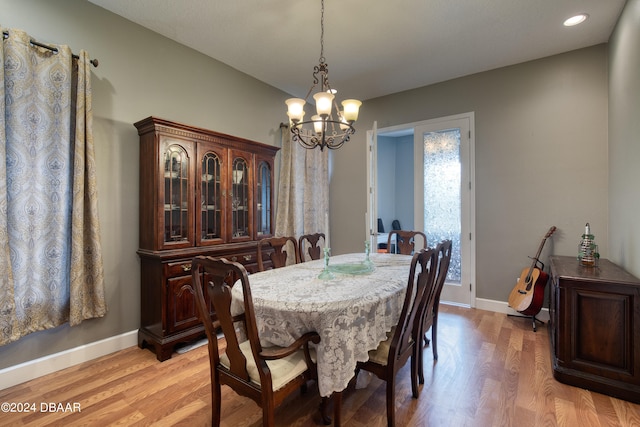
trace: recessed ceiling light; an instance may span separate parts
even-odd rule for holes
[[[582,13],[584,14],[579,14],[569,18],[564,21],[563,25],[566,26],[574,26],[579,24],[583,22],[587,19],[589,15]]]

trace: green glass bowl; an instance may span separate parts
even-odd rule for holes
[[[375,267],[372,262],[361,262],[357,263],[349,263],[330,265],[329,270],[333,272],[344,274],[357,275],[361,275],[368,274],[374,271]]]

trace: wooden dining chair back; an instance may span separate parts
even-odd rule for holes
[[[404,302],[398,323],[387,335],[387,339],[379,344],[376,350],[369,351],[369,361],[358,363],[357,370],[367,370],[386,382],[386,395],[387,423],[389,427],[395,426],[395,379],[397,372],[411,359],[411,376],[412,396],[417,399],[419,392],[417,377],[418,361],[421,348],[421,320],[420,315],[421,303],[424,299],[425,292],[432,288],[435,279],[436,259],[435,249],[427,249],[415,253],[412,259]]]
[[[248,276],[244,267],[240,264],[221,258],[198,256],[192,260],[192,283],[194,288],[196,305],[207,337],[210,363],[212,404],[212,426],[220,426],[221,402],[221,385],[227,385],[237,393],[252,399],[263,409],[263,426],[273,426],[275,408],[292,392],[306,385],[307,380],[317,379],[317,373],[308,341],[318,344],[321,338],[314,332],[307,333],[286,348],[278,347],[265,348],[261,346],[257,330]],[[234,286],[241,286],[243,295],[243,314],[231,315],[232,290]],[[221,353],[216,332],[219,327],[222,331],[226,344],[225,352]],[[236,331],[239,326],[243,329],[247,339],[243,340]],[[210,306],[216,312],[213,321]]]
[[[326,243],[325,233],[316,233],[314,234],[310,234],[302,235],[299,239],[298,245],[299,251],[299,258],[300,262],[304,262],[308,260],[317,260],[321,258],[322,254],[322,248]]]
[[[258,271],[266,271],[269,261],[272,268],[286,267],[287,263],[295,264],[299,263],[298,243],[294,237],[290,236],[278,237],[265,238],[258,241],[257,248]]]
[[[400,230],[392,230],[389,234],[388,239],[387,248],[392,248],[393,243],[393,250],[389,250],[393,253],[411,255],[421,250],[427,248],[427,239],[426,234],[420,231]]]
[[[434,282],[434,287],[431,293],[427,292],[422,313],[421,336],[425,346],[429,344],[427,333],[431,327],[431,343],[434,361],[438,359],[437,344],[437,327],[438,311],[441,293],[448,273],[452,252],[452,240],[444,240],[437,244],[435,249],[437,261],[437,269]],[[423,367],[423,359],[421,355],[418,368],[419,376],[419,383],[424,384]]]

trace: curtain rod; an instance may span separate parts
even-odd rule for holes
[[[30,38],[30,43],[33,45],[48,49],[52,51],[57,53],[58,49],[55,47],[46,45],[36,41],[37,40],[31,39]],[[92,59],[89,61],[94,67],[98,68],[99,63],[98,59]],[[9,35],[8,31],[3,31],[3,38],[7,38],[10,36]],[[75,54],[72,54],[73,58],[78,59],[79,59],[79,56]]]

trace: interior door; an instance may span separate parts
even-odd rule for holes
[[[448,275],[441,296],[441,300],[465,305],[474,306],[475,297],[474,224],[473,146],[472,137],[473,113],[465,115],[453,116],[421,123],[414,128],[414,156],[415,194],[414,215],[416,227],[425,232],[430,246],[444,239],[451,239],[453,243],[452,257]]]
[[[367,203],[368,209],[365,221],[372,249],[377,248],[377,220],[379,212],[378,205],[379,200],[389,200],[413,186],[413,214],[410,222],[401,224],[403,229],[413,229],[423,231],[428,237],[428,246],[433,246],[444,238],[452,238],[456,259],[451,262],[450,273],[441,296],[441,301],[475,307],[475,228],[474,150],[473,146],[474,124],[473,112],[459,115],[379,129],[375,126],[367,134]],[[390,179],[388,172],[389,167],[384,171],[378,166],[378,153],[381,149],[380,144],[390,144],[396,139],[400,145],[405,144],[407,136],[413,139],[413,147],[408,150],[400,149],[396,151],[396,175],[397,183],[393,194],[382,194],[385,188],[379,187],[379,175],[384,172],[386,179]],[[448,137],[460,135],[451,156],[447,157],[442,165],[436,164],[435,170],[428,171],[430,178],[436,172],[436,177],[425,181],[425,137],[431,145],[429,149],[437,148],[439,132]],[[455,193],[458,202],[430,200],[425,209],[425,182],[427,191],[439,191],[430,188],[430,184],[444,184],[446,173],[442,177],[437,175],[438,167],[449,173],[458,171],[454,191],[439,190],[444,193]],[[441,208],[443,203],[450,203],[446,207],[455,211],[456,226],[447,227],[453,229],[454,234],[439,229],[443,222],[429,216],[431,207]],[[406,173],[407,159],[413,156],[413,171]],[[393,204],[411,209],[411,207],[403,202]],[[415,181],[407,183],[404,179]],[[390,160],[385,158],[387,166]],[[388,152],[388,145],[384,152]]]

